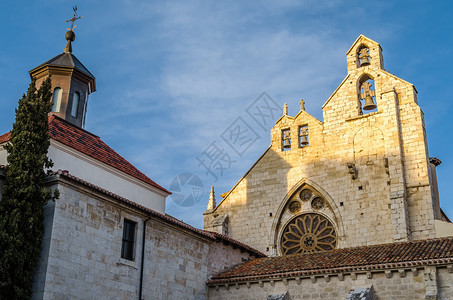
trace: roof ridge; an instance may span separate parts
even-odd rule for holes
[[[75,61],[81,65],[87,72],[87,74],[94,78],[94,76],[88,69],[75,55],[71,53],[71,58],[73,61],[73,62],[75,66],[74,58],[75,60]]]

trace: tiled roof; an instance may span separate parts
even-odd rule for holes
[[[341,272],[347,272],[405,267],[410,267],[429,264],[434,264],[453,263],[453,237],[434,239],[369,246],[339,249],[324,252],[309,254],[298,254],[285,256],[261,258],[246,262],[220,274],[212,278],[208,283],[212,285],[221,283],[236,282],[269,278],[279,278]]]
[[[169,215],[160,213],[145,207],[132,201],[101,188],[91,183],[84,181],[84,180],[70,174],[68,171],[59,170],[49,175],[50,176],[54,175],[63,177],[74,181],[84,185],[92,189],[107,195],[131,206],[141,210],[149,214],[150,216],[158,218],[164,222],[172,224],[190,231],[201,236],[205,237],[218,242],[222,242],[225,244],[230,244],[234,247],[236,247],[253,255],[256,257],[265,257],[266,255],[259,251],[251,247],[237,241],[231,238],[216,233],[198,229],[187,224]]]
[[[51,65],[67,67],[75,68],[94,78],[94,77],[88,69],[71,53],[68,53],[64,52],[43,63],[37,67],[30,71],[31,72],[45,65]]]
[[[55,140],[68,146],[89,156],[110,166],[119,170],[169,194],[172,194],[168,190],[162,187],[141,172],[125,159],[117,153],[100,139],[99,137],[69,123],[62,119],[53,115],[49,117],[49,131],[51,139]],[[10,137],[10,133],[0,136],[0,143],[8,141]]]
[[[6,133],[2,135],[0,135],[0,144],[5,142],[9,141],[11,134],[9,131],[8,133]]]

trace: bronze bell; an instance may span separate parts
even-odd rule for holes
[[[285,139],[283,142],[283,147],[284,149],[288,149],[291,148],[291,144],[289,139]]]
[[[365,66],[370,65],[370,60],[369,62],[368,58],[363,58],[361,64],[361,66]]]
[[[309,144],[308,139],[306,135],[303,135],[301,141],[301,146],[305,146]]]
[[[371,96],[367,96],[366,95],[364,104],[363,109],[366,110],[372,110],[377,108],[377,106],[374,102],[372,97]]]

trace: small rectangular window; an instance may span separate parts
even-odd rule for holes
[[[124,219],[123,233],[122,244],[121,257],[128,260],[134,260],[134,251],[136,224],[138,223]]]

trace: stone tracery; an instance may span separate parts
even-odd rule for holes
[[[283,255],[302,253],[308,253],[335,249],[337,244],[337,235],[334,226],[327,218],[320,214],[314,213],[306,213],[298,216],[288,223],[283,232],[281,239],[281,251]]]

